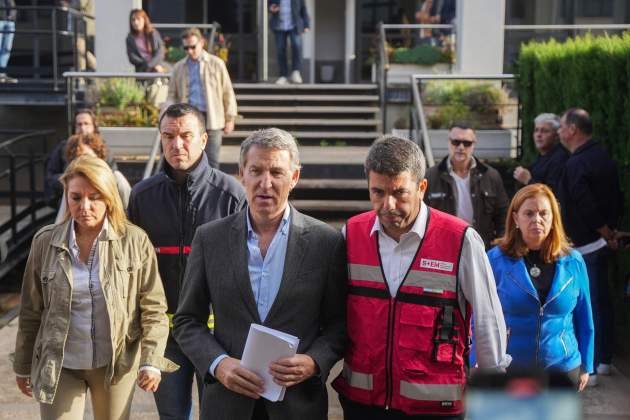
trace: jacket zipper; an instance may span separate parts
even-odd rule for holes
[[[386,373],[385,371],[386,379],[386,387],[385,410],[389,410],[391,404],[393,383],[392,373],[393,371],[393,347],[394,327],[395,329],[394,323],[396,303],[397,303],[396,298],[392,298],[389,300],[388,315],[388,324],[386,348]]]
[[[564,332],[564,329],[560,335],[560,341],[562,345],[565,355],[565,357],[568,357],[568,350],[566,345],[564,341],[565,330]]]
[[[179,209],[180,213],[178,218],[179,220],[179,260],[178,291],[178,295],[181,290],[183,282],[184,252],[184,211],[185,213],[184,204],[184,195],[183,191],[186,185],[180,185],[178,189],[178,195]]]

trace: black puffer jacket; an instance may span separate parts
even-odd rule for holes
[[[185,268],[193,237],[197,227],[205,223],[222,218],[239,211],[247,204],[243,187],[232,177],[209,166],[204,152],[201,161],[189,174],[186,182],[179,186],[171,175],[172,169],[166,162],[163,171],[135,185],[131,193],[128,210],[130,221],[146,231],[156,250],[160,275],[163,282],[168,304],[168,314],[174,314],[177,307],[179,292],[183,281]]]

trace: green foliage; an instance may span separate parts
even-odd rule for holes
[[[429,125],[432,129],[447,128],[454,122],[469,122],[477,128],[495,128],[500,123],[501,106],[507,102],[507,96],[505,92],[494,84],[464,81],[450,81],[446,82],[428,82],[423,89],[423,103],[429,107],[436,107],[435,111],[428,113],[427,120]]]
[[[98,104],[101,106],[109,106],[117,108],[119,110],[123,110],[130,104],[136,105],[142,103],[145,98],[145,92],[144,88],[140,86],[132,79],[115,78],[106,80],[99,89],[99,99]]]
[[[170,62],[171,63],[175,63],[187,56],[186,55],[186,51],[181,47],[168,46],[166,53],[166,61]]]
[[[97,121],[99,126],[108,127],[156,127],[158,122],[159,110],[156,106],[145,102],[142,106],[130,106],[123,110],[108,110],[98,107],[97,108]]]
[[[522,107],[524,157],[526,161],[532,161],[536,152],[532,141],[533,119],[541,112],[553,112],[559,114],[571,107],[582,107],[589,111],[593,120],[595,137],[604,143],[611,155],[622,165],[630,165],[630,33],[626,32],[622,35],[596,37],[589,34],[560,43],[554,40],[528,43],[521,48],[518,63],[519,78],[517,84]]]
[[[437,47],[428,45],[422,45],[412,48],[406,48],[404,47],[396,48],[391,55],[391,63],[408,64],[433,65],[437,63],[450,63],[451,59],[449,55]]]

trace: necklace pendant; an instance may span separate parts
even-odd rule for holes
[[[536,278],[540,276],[541,272],[540,268],[539,268],[535,265],[529,269],[529,273],[532,277]]]

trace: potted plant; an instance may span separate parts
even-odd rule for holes
[[[98,86],[96,97],[96,112],[98,124],[111,152],[114,156],[127,155],[148,155],[155,140],[159,111],[158,107],[152,102],[147,88],[152,85],[127,78],[116,78],[106,80]]]
[[[444,74],[449,73],[454,60],[453,51],[449,44],[445,43],[440,47],[434,45],[424,44],[409,48],[405,47],[391,48],[388,44],[386,50],[389,56],[388,82],[394,84],[398,83],[403,84],[408,84],[410,76],[414,74]]]

